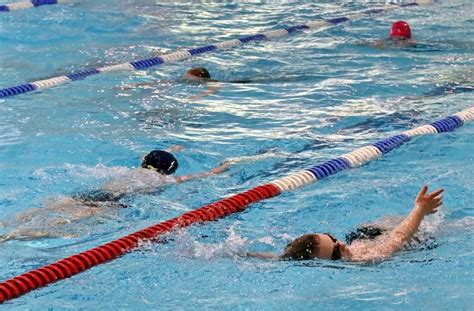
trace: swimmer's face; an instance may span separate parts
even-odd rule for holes
[[[346,247],[344,243],[327,234],[317,234],[319,242],[319,247],[317,252],[315,255],[316,258],[331,260],[337,260],[342,258],[349,257],[349,251]]]
[[[390,39],[394,41],[413,41],[409,38],[408,38],[400,36],[390,36]]]
[[[282,259],[304,260],[313,259],[315,258],[331,260],[338,260],[344,258],[350,258],[351,256],[350,252],[342,242],[334,238],[328,234],[305,234],[288,244],[281,256]]]
[[[406,40],[406,38],[401,36],[391,36],[389,37],[393,40]]]
[[[185,81],[192,83],[200,83],[204,82],[208,80],[207,78],[200,77],[195,75],[188,72],[183,76],[183,77]]]

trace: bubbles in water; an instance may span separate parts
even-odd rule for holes
[[[227,237],[224,241],[216,243],[205,243],[198,240],[199,239],[188,232],[188,230],[180,230],[173,234],[172,237],[176,245],[177,253],[186,257],[205,259],[207,260],[215,258],[244,256],[246,252],[245,247],[248,243],[248,240],[239,235],[235,232],[235,228],[238,224],[238,222],[227,229]]]

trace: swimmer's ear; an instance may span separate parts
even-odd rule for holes
[[[145,159],[148,154],[143,154],[141,157],[140,167],[145,168],[146,168],[146,161]]]

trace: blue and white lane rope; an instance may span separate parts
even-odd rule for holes
[[[322,179],[343,170],[360,166],[365,164],[380,157],[386,153],[400,146],[415,136],[427,135],[452,131],[465,123],[474,119],[474,106],[468,109],[445,118],[438,121],[409,130],[402,133],[377,142],[371,145],[363,147],[342,155],[338,157],[304,170],[270,182],[281,190],[281,192],[292,190]]]
[[[282,29],[273,30],[232,40],[224,41],[216,44],[185,50],[179,50],[175,52],[145,59],[92,69],[70,74],[32,82],[8,88],[0,89],[0,98],[18,95],[36,90],[51,88],[64,83],[83,79],[89,76],[120,70],[143,70],[155,66],[171,62],[181,61],[203,53],[229,48],[250,42],[276,38],[288,35],[301,30],[314,30],[338,24],[361,17],[361,16],[381,13],[401,7],[406,7],[430,4],[432,0],[418,0],[412,3],[401,5],[387,5],[377,9],[373,9],[343,17],[335,18],[324,20],[318,20]]]
[[[11,3],[3,5],[0,5],[0,12],[5,12],[17,10],[27,9],[41,6],[46,5],[50,5],[54,4],[70,2],[70,0],[30,0],[32,1],[27,1],[21,2]]]

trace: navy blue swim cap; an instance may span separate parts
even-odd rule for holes
[[[166,151],[158,150],[154,150],[147,154],[144,158],[141,164],[141,168],[153,169],[162,174],[168,175],[173,174],[177,170],[178,166],[178,162],[176,158],[170,153]]]

